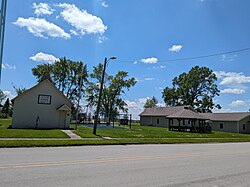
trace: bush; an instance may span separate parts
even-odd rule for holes
[[[4,113],[0,113],[0,118],[5,119],[9,118],[8,117],[8,115]]]

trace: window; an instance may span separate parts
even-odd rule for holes
[[[157,124],[161,123],[160,122],[159,118],[158,120],[157,118]]]
[[[246,126],[247,125],[243,124],[243,130],[245,130]]]
[[[220,129],[223,129],[224,124],[222,123],[220,123]]]
[[[51,96],[49,95],[44,95],[40,94],[39,96],[38,94],[38,104],[46,104],[50,105],[51,103]]]

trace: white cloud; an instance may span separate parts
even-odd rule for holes
[[[47,3],[38,3],[40,4],[33,3],[32,6],[35,10],[34,12],[37,16],[44,15],[51,15],[55,10],[50,7]]]
[[[232,101],[230,105],[230,106],[237,107],[244,106],[247,104],[242,100],[234,100],[236,101]]]
[[[155,78],[149,77],[143,79],[146,81],[150,81],[155,80]]]
[[[31,18],[25,18],[19,17],[15,23],[14,21],[14,24],[22,28],[22,27],[26,27],[30,33],[31,33],[35,36],[40,37],[46,37],[46,36],[62,38],[67,39],[71,38],[70,34],[66,33],[63,29],[56,25],[47,21],[44,19],[29,17]]]
[[[71,34],[77,36],[78,34],[75,30],[71,29],[70,32]]]
[[[220,91],[222,92],[219,93],[230,94],[242,94],[246,93],[246,91],[242,89],[233,88],[235,89],[228,88],[230,89],[225,89]]]
[[[14,65],[9,65],[7,62],[6,64],[2,64],[2,68],[5,69],[12,70],[16,70],[16,66]]]
[[[108,39],[106,36],[102,35],[98,37],[98,43],[102,43]]]
[[[134,62],[133,64],[137,64],[139,62],[135,61]]]
[[[54,56],[50,54],[47,54],[40,52],[35,55],[30,57],[31,60],[38,62],[47,62],[51,64],[60,59],[58,58],[57,58]]]
[[[223,108],[219,109],[213,109],[212,112],[215,113],[221,113],[234,112],[238,112],[240,111],[233,110],[229,108]]]
[[[173,46],[169,48],[169,51],[173,52],[177,52],[181,51],[181,50],[183,46],[181,45],[171,45]]]
[[[104,1],[100,4],[105,8],[108,8],[109,7],[107,3]]]
[[[145,109],[143,108],[145,104],[147,99],[149,99],[148,97],[146,98],[142,98],[136,99],[133,101],[126,100],[125,102],[126,102],[128,106],[127,105],[129,112],[130,113],[131,113],[133,117],[133,119],[139,119],[139,116],[138,115]]]
[[[9,91],[7,90],[2,92],[7,96],[5,97],[10,99],[10,100],[14,98],[15,97],[17,96],[15,95],[14,95]],[[4,100],[4,102],[5,102],[5,101]]]
[[[166,66],[162,65],[159,67],[162,69],[166,68]]]
[[[158,62],[158,59],[154,57],[150,57],[152,58],[141,59],[141,63],[142,62],[146,64],[154,64]]]
[[[102,19],[98,17],[88,13],[86,10],[81,10],[73,4],[62,3],[57,5],[58,6],[62,8],[63,8],[63,10],[60,14],[66,22],[73,26],[81,35],[90,34],[96,34],[98,33],[102,35],[106,30],[107,28],[108,27],[104,25]]]
[[[218,79],[222,79],[222,82],[221,80],[220,85],[228,85],[237,84],[250,83],[250,76],[245,76],[242,72],[238,73],[237,72],[233,72],[217,71],[219,72],[215,72],[215,73],[218,78]]]
[[[234,61],[237,56],[236,54],[232,55],[223,54],[222,57],[222,59],[221,60],[225,62],[230,62]]]
[[[127,101],[125,101],[129,110],[129,113],[131,113],[133,117],[133,119],[139,119],[139,116],[138,116],[142,111],[143,113],[145,102],[146,104],[147,99],[149,99],[149,97],[145,97],[147,98],[142,98],[136,99],[133,101],[125,100]],[[158,103],[157,106],[160,107],[164,107],[165,105],[165,103]]]
[[[214,72],[216,75],[218,79],[222,79],[222,81],[218,84],[223,85],[232,85],[237,84],[250,83],[250,76],[245,76],[242,72],[238,73],[237,72],[233,72],[217,71],[219,72]]]

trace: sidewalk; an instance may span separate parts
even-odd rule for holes
[[[71,139],[83,139],[81,137],[74,133],[70,130],[63,130],[61,131],[68,135]]]

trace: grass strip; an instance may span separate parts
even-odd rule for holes
[[[250,138],[206,138],[176,138],[172,139],[160,138],[139,138],[141,139],[135,138],[137,139],[125,139],[113,140],[115,139],[107,140],[54,140],[1,140],[0,143],[0,147],[2,148],[15,147],[48,147],[69,146],[82,146],[103,145],[118,145],[139,144],[169,144],[190,143],[219,143],[240,142],[250,142]]]

